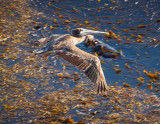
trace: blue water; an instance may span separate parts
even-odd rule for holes
[[[100,2],[97,0],[56,0],[56,2],[49,0],[29,0],[30,7],[35,9],[38,13],[43,15],[42,18],[34,16],[33,20],[37,24],[32,24],[29,31],[30,35],[22,42],[28,44],[26,45],[20,44],[16,47],[23,51],[16,60],[10,59],[0,59],[6,64],[7,68],[12,69],[16,64],[23,65],[24,68],[21,73],[13,73],[15,82],[21,81],[29,85],[25,86],[34,85],[29,87],[32,89],[28,91],[32,92],[24,95],[24,96],[34,101],[42,97],[47,93],[58,92],[62,90],[69,92],[74,89],[79,84],[84,83],[89,90],[94,86],[96,91],[96,86],[80,71],[76,68],[60,58],[53,58],[51,54],[46,62],[41,56],[33,56],[37,59],[34,60],[31,54],[33,50],[41,47],[40,43],[37,40],[43,37],[47,37],[53,34],[71,34],[71,30],[78,27],[89,28],[93,28],[102,31],[111,31],[120,36],[121,41],[113,38],[108,38],[104,36],[95,36],[96,38],[118,50],[123,50],[122,51],[126,58],[115,58],[117,59],[106,58],[99,56],[100,60],[105,62],[101,64],[106,78],[106,81],[109,86],[113,86],[117,82],[116,86],[119,87],[124,86],[125,82],[132,88],[136,88],[140,91],[144,91],[150,95],[153,93],[160,98],[159,90],[160,88],[158,78],[154,83],[144,72],[144,70],[151,73],[160,72],[160,22],[159,20],[160,16],[160,0],[118,0],[112,1],[100,0]],[[84,113],[82,108],[72,109],[72,107],[80,102],[74,102],[74,104],[70,106],[70,110],[65,117],[78,113],[79,111],[83,113],[78,116],[73,116],[73,120],[76,122],[83,119],[83,117],[94,118],[93,115],[89,114],[86,116],[82,114],[93,113],[91,112],[99,111],[100,114],[96,114],[95,118],[101,118],[105,118],[106,110],[110,114],[113,107],[105,104],[108,99],[98,96],[92,94],[95,101],[101,103],[95,108],[87,108]],[[71,76],[75,73],[81,73],[77,82],[69,78],[61,79],[56,75],[59,73],[63,73],[65,72]],[[20,120],[24,117],[32,120],[32,117],[27,117],[27,115],[22,116],[17,114],[16,119],[12,118],[10,122],[7,118],[0,118],[7,123],[22,122]],[[93,49],[90,47],[88,48],[82,43],[76,46],[94,55]],[[35,76],[25,77],[24,75],[27,71],[35,68],[35,64],[37,67]],[[142,37],[140,42],[136,42],[138,34]],[[142,83],[136,79],[143,76],[144,80]],[[118,75],[116,73],[114,68],[122,70]],[[33,59],[31,62],[26,62],[29,57]],[[66,64],[66,69],[63,69],[63,64]],[[4,108],[0,108],[2,114],[3,114]],[[57,28],[52,30],[51,31],[51,26]],[[149,83],[153,88],[148,88]],[[66,20],[71,22],[65,24]],[[90,22],[85,25],[85,21]],[[1,52],[4,53],[3,46]],[[1,104],[6,104],[7,100]],[[33,119],[37,119],[34,114]],[[4,86],[6,90],[8,85]],[[34,28],[39,25],[38,29]],[[127,68],[128,65],[131,68]],[[56,19],[57,23],[54,22]],[[17,91],[12,93],[15,94]]]

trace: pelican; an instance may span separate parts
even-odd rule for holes
[[[76,47],[76,45],[87,40],[87,41],[91,41],[94,40],[94,34],[103,34],[107,33],[105,32],[90,30],[82,28],[77,28],[72,30],[72,35],[67,34],[63,35],[51,35],[51,37],[43,40],[46,44],[45,46],[39,49],[33,51],[33,53],[38,54],[42,53],[49,54],[53,53],[58,56],[67,61],[78,68],[80,70],[84,72],[89,79],[93,82],[97,84],[97,94],[105,95],[107,91],[108,88],[103,71],[101,65],[99,58],[96,56],[86,52]]]

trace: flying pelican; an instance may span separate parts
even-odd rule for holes
[[[94,34],[104,34],[108,32],[103,32],[90,30],[82,28],[77,28],[72,30],[72,35],[67,34],[63,35],[51,36],[51,37],[44,40],[47,44],[43,47],[39,49],[33,51],[33,53],[38,54],[43,53],[48,54],[53,53],[56,55],[57,55],[70,63],[75,66],[80,70],[85,72],[86,76],[93,82],[97,84],[97,94],[105,95],[108,88],[107,85],[103,71],[101,67],[101,64],[99,58],[96,56],[86,52],[76,47],[76,45],[87,40],[90,41],[94,40]]]

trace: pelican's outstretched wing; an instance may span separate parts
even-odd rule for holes
[[[72,49],[67,50],[69,51],[63,50],[59,50],[55,53],[59,56],[73,65],[75,65],[79,70],[84,71],[87,76],[88,77],[89,77],[92,82],[97,83],[97,94],[102,94],[102,95],[106,94],[107,89],[107,85],[105,79],[101,66],[100,61],[97,57],[84,51],[80,49],[75,46],[73,47],[72,48]]]
[[[70,34],[53,34],[49,37],[42,38],[38,40],[41,44],[43,46],[44,46],[51,43],[52,42],[56,41],[61,38],[66,36]]]
[[[63,35],[61,34],[54,34],[49,37],[42,38],[38,40],[41,44],[43,46],[47,44],[48,42],[52,42],[51,41],[56,39],[60,37],[61,36]]]
[[[53,48],[54,44],[56,44],[56,42],[59,42],[59,39],[69,35],[70,34],[54,34],[50,36],[51,37],[42,38],[38,40],[41,44],[43,47],[40,48],[33,51],[34,54],[49,53],[53,53],[54,46]]]

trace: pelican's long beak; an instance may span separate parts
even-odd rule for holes
[[[96,31],[92,30],[84,29],[80,32],[80,35],[91,35],[102,34],[106,34],[107,32]]]

